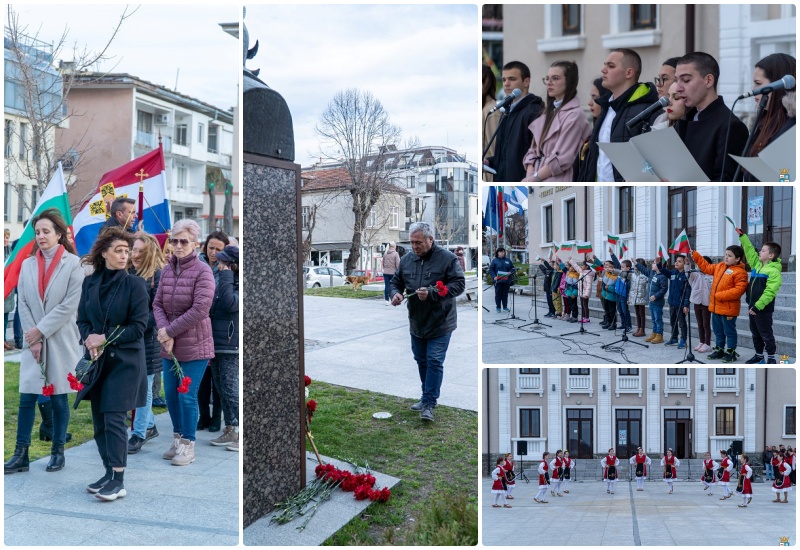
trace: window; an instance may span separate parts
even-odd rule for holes
[[[522,368],[518,370],[520,374],[533,374],[537,375],[541,373],[541,369],[539,368]]]
[[[175,128],[175,134],[174,139],[176,145],[187,146],[187,124],[178,124]]]
[[[589,375],[589,370],[591,369],[585,368],[570,368],[569,370],[569,374],[572,375]]]
[[[4,184],[4,221],[9,221],[10,194],[10,185],[7,181]]]
[[[668,210],[668,242],[662,243],[669,246],[685,228],[690,242],[695,242],[697,218],[696,213],[696,205],[697,187],[669,187]]]
[[[407,188],[413,188],[415,185],[415,176],[411,175],[413,176],[407,176],[406,179]]]
[[[208,130],[208,138],[207,151],[213,153],[218,152],[217,143],[217,138],[218,126],[210,124]]]
[[[520,437],[527,438],[537,438],[541,436],[540,421],[540,409],[520,409],[520,420],[519,429]]]
[[[391,208],[391,212],[390,229],[399,229],[399,207],[393,206]]]
[[[142,111],[137,111],[137,131],[141,132],[150,133],[152,132],[153,122],[153,115],[154,114]]]
[[[12,140],[14,128],[14,124],[13,121],[6,119],[5,122],[5,127],[4,158],[8,158],[12,156]]]
[[[200,123],[198,123],[197,142],[200,144],[204,143],[203,142],[204,128],[204,124]]]
[[[179,210],[176,210],[174,213],[174,221],[176,221],[180,220],[184,218],[184,212]]]
[[[633,187],[621,187],[618,189],[619,207],[620,211],[619,220],[619,233],[628,233],[633,231]]]
[[[796,406],[785,406],[785,422],[784,433],[787,435],[796,435]]]
[[[736,369],[732,368],[717,368],[716,370],[716,374],[719,375],[734,375]]]
[[[31,188],[31,200],[28,208],[30,213],[32,214],[38,200],[38,188],[35,183]]]
[[[375,228],[377,225],[377,217],[375,211],[373,210],[374,211],[370,211],[365,222],[365,227],[368,228]]]
[[[183,190],[187,188],[188,171],[186,167],[182,166],[177,167],[177,188]]]
[[[575,227],[576,223],[575,216],[575,199],[570,199],[565,202],[565,213],[566,227],[565,229],[566,239],[570,241],[575,239],[576,232]]]
[[[302,206],[302,229],[308,229],[310,221],[311,206]]]
[[[581,34],[580,16],[581,4],[562,4],[562,36],[571,35],[577,35]]]
[[[637,368],[621,368],[623,369],[619,369],[619,375],[622,376],[638,376],[639,374],[639,369]]]
[[[20,159],[24,159],[26,155],[27,144],[28,138],[28,123],[20,123],[20,136],[18,155]]]
[[[719,436],[732,435],[730,436],[736,435],[735,430],[735,407],[718,407],[716,410],[716,435]]]
[[[25,186],[20,185],[18,188],[18,195],[17,222],[21,222],[25,221],[25,214],[24,210],[25,208],[26,194],[26,190]]]
[[[630,6],[631,12],[631,30],[654,29],[657,27],[656,14],[656,5],[638,4],[633,4]]]
[[[544,242],[553,242],[552,221],[553,223],[552,214],[552,204],[547,204],[549,205],[543,206],[543,213],[542,217],[543,223],[543,232]]]
[[[667,370],[667,374],[670,375],[686,375],[687,373],[687,369],[685,368],[668,368]]]

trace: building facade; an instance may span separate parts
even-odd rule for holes
[[[233,181],[233,113],[128,74],[77,74],[69,98],[71,109],[82,116],[72,118],[70,128],[59,130],[56,140],[70,140],[82,135],[88,147],[74,170],[75,184],[70,193],[71,203],[80,205],[86,196],[93,193],[101,176],[106,172],[148,152],[162,143],[165,155],[167,190],[172,219],[192,218],[201,223],[204,235],[220,226],[227,192],[230,196],[234,219],[234,236],[238,235],[238,182]],[[215,221],[208,220],[209,189],[215,194]]]
[[[650,456],[661,456],[670,447],[679,458],[702,458],[706,451],[718,456],[717,450],[740,446],[744,453],[762,452],[765,445],[796,446],[796,375],[794,367],[779,368],[646,368],[642,369],[578,368],[489,368],[483,372],[483,453],[493,455],[511,452],[528,460],[539,460],[545,450],[553,453],[559,449],[568,449],[574,458],[594,458],[614,447],[620,459],[632,456],[640,445]]]

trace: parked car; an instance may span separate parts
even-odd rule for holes
[[[318,267],[304,267],[303,269],[307,288],[315,288],[335,286],[342,286],[346,284],[345,278],[341,272],[334,268],[323,266]]]

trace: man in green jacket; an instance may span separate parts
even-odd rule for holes
[[[780,245],[774,242],[765,242],[758,253],[754,248],[747,235],[737,228],[741,244],[744,249],[747,262],[752,269],[746,295],[749,312],[750,327],[755,349],[755,355],[745,362],[749,364],[776,364],[776,343],[772,328],[775,299],[782,284],[782,267],[780,258],[781,250]],[[763,354],[766,347],[766,362]]]

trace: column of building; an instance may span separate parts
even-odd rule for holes
[[[558,368],[547,368],[547,382],[545,386],[545,394],[547,401],[547,437],[546,448],[551,450],[553,453],[559,448],[563,448],[567,443],[562,436],[562,427],[563,423],[561,403],[561,394],[562,388],[561,377],[564,369]],[[555,389],[553,392],[553,385]]]

